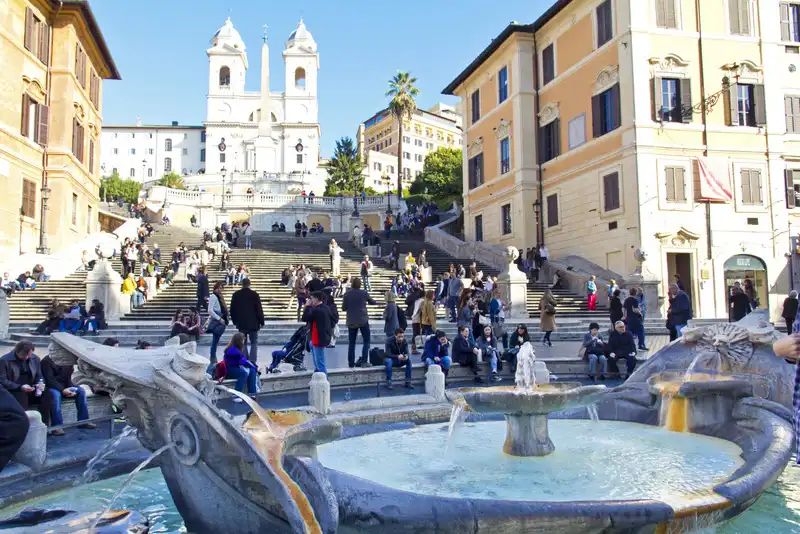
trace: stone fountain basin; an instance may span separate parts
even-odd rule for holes
[[[576,382],[559,382],[539,385],[531,391],[526,391],[514,386],[507,386],[480,388],[468,388],[455,390],[455,396],[463,399],[473,411],[481,413],[490,413],[542,415],[594,402],[606,392],[607,388],[603,385],[585,386]]]
[[[740,398],[756,396],[764,398],[769,394],[769,383],[765,378],[755,375],[724,373],[695,372],[687,376],[683,372],[667,371],[652,376],[647,379],[647,387],[649,392],[654,395],[672,394],[688,399],[711,395],[720,395],[733,398]]]

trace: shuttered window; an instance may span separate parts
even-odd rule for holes
[[[22,97],[21,129],[20,131],[21,135],[43,146],[47,146],[48,138],[49,107],[38,103],[26,93]]]
[[[780,2],[780,22],[781,40],[789,42],[800,42],[800,3]]]
[[[483,242],[483,232],[482,215],[475,216],[475,242]]]
[[[50,27],[44,22],[37,17],[31,8],[26,8],[24,44],[25,48],[31,52],[42,62],[46,65],[49,65],[50,40]]]
[[[483,154],[481,153],[469,159],[468,166],[468,170],[469,186],[471,190],[483,184],[484,180],[484,171]]]
[[[89,153],[88,166],[90,174],[94,174],[94,160],[95,144],[94,140],[90,138],[89,141]]]
[[[620,193],[619,174],[615,172],[603,177],[603,189],[604,211],[607,212],[619,209],[621,205],[620,198]]]
[[[78,119],[74,117],[73,121],[72,144],[72,154],[82,163],[84,163],[84,153],[85,129]]]
[[[693,119],[691,88],[691,79],[663,78],[656,76],[653,81],[654,119],[658,122],[691,123]]]
[[[754,169],[741,169],[741,176],[742,198],[741,200],[742,204],[755,205],[759,205],[763,204],[762,195],[761,171]]]
[[[502,229],[502,235],[508,235],[512,233],[512,222],[511,205],[507,204],[501,207]]]
[[[750,10],[750,0],[728,0],[728,4],[730,33],[734,35],[750,35],[751,31]]]
[[[558,199],[558,194],[553,194],[546,197],[547,220],[547,225],[550,229],[552,227],[558,226],[559,222]]]
[[[785,170],[786,188],[786,202],[788,210],[800,207],[800,170],[792,169]]]
[[[544,163],[553,159],[560,155],[560,120],[557,119],[552,122],[544,126],[539,129],[540,148],[539,152],[540,158],[540,163]]]
[[[597,37],[597,48],[601,47],[613,38],[613,28],[612,7],[611,0],[606,0],[598,5],[596,9]]]
[[[659,28],[673,29],[677,29],[676,4],[676,0],[655,0],[656,8],[656,23]]]
[[[99,110],[99,93],[100,79],[98,75],[91,69],[90,76],[90,99],[95,108],[95,109]]]
[[[78,195],[73,192],[72,199],[72,214],[71,218],[73,226],[77,226],[78,212]]]
[[[666,200],[669,202],[682,203],[686,203],[686,192],[685,169],[682,167],[666,167],[665,170]]]
[[[81,45],[76,43],[76,50],[75,75],[79,82],[82,88],[86,89],[86,54]]]
[[[786,129],[786,133],[800,133],[800,96],[786,95],[785,98],[785,107]]]
[[[471,123],[474,124],[480,119],[480,91],[476,89],[471,95],[471,100],[470,104],[471,112]]]
[[[593,137],[596,138],[606,134],[618,128],[621,124],[620,93],[620,85],[617,84],[609,89],[599,94],[592,97],[592,111]]]
[[[733,126],[746,126],[755,127],[765,126],[767,121],[766,114],[765,92],[764,85],[739,84],[735,83],[730,86],[728,91],[729,115],[729,124]]]
[[[27,179],[23,179],[21,214],[23,216],[31,218],[35,218],[36,198],[36,183]]]
[[[555,78],[555,66],[554,47],[552,43],[542,51],[543,85],[546,85]]]

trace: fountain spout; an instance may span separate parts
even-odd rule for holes
[[[536,388],[535,367],[535,351],[528,341],[521,346],[517,355],[517,368],[515,376],[515,382],[517,387],[523,391],[528,392]]]

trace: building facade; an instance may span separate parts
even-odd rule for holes
[[[401,149],[398,140],[399,135],[397,119],[387,109],[382,110],[359,126],[356,137],[360,154],[365,162],[371,162],[369,181],[373,182],[385,172],[392,178],[390,187],[397,188],[397,153],[400,148],[403,153],[403,163],[402,167],[404,188],[409,188],[415,177],[422,173],[426,154],[442,147],[461,148],[462,138],[461,117],[453,106],[440,103],[428,110],[416,110],[411,121],[404,125],[404,136]],[[394,163],[388,164],[379,156],[370,155],[371,151],[394,156]],[[367,184],[380,191],[387,188],[380,189],[375,185]]]
[[[166,173],[173,172],[183,175],[201,174],[205,172],[206,146],[205,126],[183,126],[174,122],[170,125],[104,126],[102,134],[100,169],[102,176],[109,176],[115,172],[123,179],[132,179],[144,183],[159,180]]]
[[[43,252],[57,251],[98,230],[99,178],[103,80],[121,78],[87,2],[42,0],[5,0],[0,11],[0,68],[3,78],[0,94],[0,181],[5,197],[0,206],[0,253],[14,255],[39,250]]]
[[[660,282],[660,310],[665,311],[667,286],[678,275],[690,294],[696,317],[726,317],[729,312],[728,297],[733,284],[751,279],[759,306],[769,307],[773,319],[780,317],[782,300],[795,283],[790,272],[791,242],[800,214],[800,121],[800,75],[796,71],[800,38],[800,4],[763,0],[724,0],[716,3],[697,0],[564,0],[558,2],[531,25],[510,24],[444,91],[461,97],[465,107],[465,233],[469,238],[525,248],[545,242],[553,259],[576,255],[626,277],[637,271],[642,257],[642,273]]]

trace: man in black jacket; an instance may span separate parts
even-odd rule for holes
[[[478,361],[478,356],[479,350],[470,341],[469,337],[470,331],[468,327],[464,326],[458,326],[458,333],[455,337],[452,348],[452,357],[453,361],[465,367],[470,367],[474,375],[474,381],[481,384],[484,380],[479,376]]]
[[[367,304],[376,305],[376,302],[361,287],[361,278],[355,277],[352,282],[351,287],[344,295],[342,299],[342,311],[346,312],[346,322],[348,329],[349,340],[348,351],[348,364],[350,368],[356,367],[355,356],[355,346],[359,330],[362,336],[362,354],[359,362],[367,362],[368,360],[370,345],[370,330]]]
[[[71,376],[73,372],[73,366],[59,366],[48,356],[41,360],[42,373],[47,387],[52,397],[51,405],[52,425],[59,426],[63,424],[62,409],[62,397],[75,400],[78,421],[84,421],[89,419],[88,407],[86,397],[86,393],[84,389],[75,385],[72,381]],[[83,423],[78,428],[91,429],[98,428],[92,423]],[[51,435],[60,436],[64,435],[64,430],[56,429],[50,432]]]
[[[29,425],[28,418],[23,409],[17,401],[4,387],[0,385],[0,470],[1,472],[15,454],[24,441],[28,431]]]
[[[624,359],[626,363],[627,376],[629,377],[633,372],[635,368],[637,351],[633,335],[626,331],[626,327],[624,322],[620,320],[615,323],[615,329],[611,333],[609,341],[607,345],[609,369],[611,373],[619,373],[617,362]]]
[[[209,299],[209,283],[207,275],[205,273],[205,267],[201,266],[198,270],[197,283],[197,310],[207,311]]]
[[[332,308],[325,303],[327,299],[322,292],[312,292],[304,307],[302,320],[309,325],[311,336],[311,347],[312,357],[315,368],[315,372],[321,372],[327,374],[325,360],[324,349],[330,344],[334,325],[338,320],[338,315],[334,318],[334,312]]]
[[[237,330],[245,336],[245,355],[250,361],[257,365],[257,355],[258,333],[259,329],[264,326],[265,322],[261,299],[257,292],[251,289],[251,282],[249,278],[244,278],[241,283],[243,287],[233,294],[230,307],[230,317]],[[247,345],[248,339],[250,344],[249,351]]]
[[[413,389],[411,382],[412,367],[408,342],[404,338],[404,331],[401,327],[395,331],[395,335],[386,342],[386,356],[384,361],[386,369],[387,389],[392,389],[392,368],[405,367],[405,388],[409,389]]]
[[[42,371],[40,358],[34,354],[34,345],[29,341],[22,341],[17,343],[13,350],[0,358],[0,385],[4,388],[14,397],[25,411],[35,404],[41,413],[43,422],[49,426],[50,420],[50,411],[51,393],[46,390]]]

